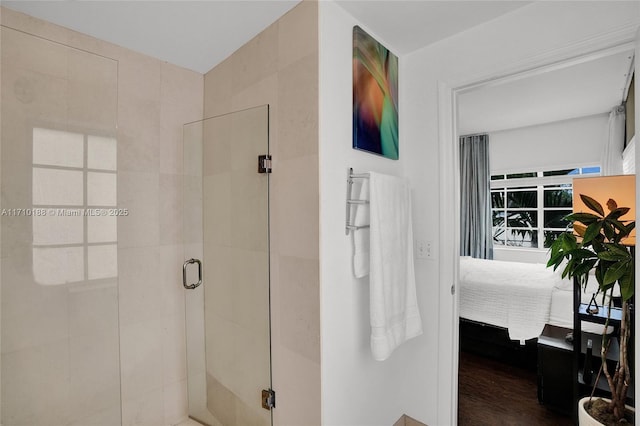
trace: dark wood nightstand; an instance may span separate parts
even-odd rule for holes
[[[571,340],[567,340],[567,335],[575,332],[570,329],[547,324],[538,339],[537,345],[538,353],[537,373],[538,401],[550,409],[571,416],[575,416],[576,399],[590,394],[601,363],[600,354],[602,335],[583,331],[577,328],[578,335]],[[591,360],[593,375],[589,383],[584,383],[583,376],[587,351],[587,344],[590,340],[593,354]],[[618,350],[617,339],[614,332],[611,336],[612,343],[608,356],[608,363],[611,370],[618,359]],[[596,387],[595,395],[609,397],[608,387],[605,377],[601,376]],[[629,388],[629,400],[633,401],[634,389]],[[574,349],[574,345],[580,345],[580,351]],[[590,322],[600,322],[592,317]]]
[[[573,411],[574,400],[573,391],[574,382],[573,369],[574,356],[572,343],[568,342],[566,337],[574,330],[547,324],[538,339],[537,345],[538,349],[537,384],[538,402],[553,410],[571,416]]]

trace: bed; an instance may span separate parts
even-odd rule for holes
[[[477,259],[462,257],[460,263],[459,295],[460,337],[460,350],[487,357],[536,372],[538,351],[537,346],[537,338],[541,333],[546,323],[573,330],[573,280],[562,279],[560,270],[554,271],[543,264],[536,264]],[[597,280],[591,279],[586,292],[582,296],[582,301],[588,303],[597,288]],[[601,334],[603,330],[601,325],[582,322],[582,330]]]
[[[459,282],[460,294],[459,312],[461,318],[476,322],[506,329],[510,339],[522,343],[527,340],[537,338],[547,323],[566,328],[573,329],[573,282],[568,279],[562,279],[560,270],[554,271],[543,264],[536,264],[477,259],[462,256],[460,263],[460,278]],[[588,303],[592,295],[597,289],[597,284],[594,278],[582,296],[583,301]],[[582,322],[583,330],[600,334],[603,330],[601,325]]]

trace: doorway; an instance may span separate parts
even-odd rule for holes
[[[560,212],[565,206],[549,206],[544,195],[551,191],[571,192],[566,186],[576,169],[579,173],[598,162],[603,146],[596,145],[598,138],[606,139],[608,112],[623,101],[633,70],[634,43],[626,43],[568,60],[559,61],[524,72],[468,85],[452,91],[457,114],[456,135],[482,133],[489,134],[489,140],[495,142],[491,149],[492,198],[500,199],[494,179],[504,181],[508,197],[511,187],[515,191],[536,191],[540,192],[539,197],[532,197],[532,206],[510,206],[524,211],[536,221],[529,223],[526,231],[539,238],[504,238],[510,231],[515,237],[524,235],[523,229],[508,229],[504,213],[493,208],[494,248],[498,247],[496,258],[502,261],[533,263],[546,263],[545,235],[559,231],[552,228],[559,213],[554,216],[552,210]],[[460,353],[458,369],[458,404],[461,424],[465,404],[467,380],[462,374],[471,374],[469,365],[479,361],[466,353]],[[620,87],[606,96],[596,92],[594,86],[607,78],[614,79]],[[579,137],[577,132],[586,128],[603,130],[594,139],[594,147],[585,147],[585,137]],[[536,403],[535,360],[532,364],[533,374],[529,379],[530,395],[522,404],[529,402],[535,411]],[[456,323],[466,315],[460,307],[460,295],[464,290],[461,282],[457,279]],[[485,365],[478,363],[476,370],[495,363],[496,348],[488,340],[488,357]],[[504,359],[495,366],[497,377],[514,366],[504,364]],[[464,347],[462,325],[469,325],[461,320],[459,341],[454,345],[456,352]],[[509,182],[510,177],[523,178],[522,185]],[[589,98],[602,98],[602,103],[592,105]],[[563,176],[557,178],[560,182],[547,182],[553,176]],[[572,94],[572,90],[582,88],[580,95]],[[613,69],[621,75],[607,75]],[[480,324],[483,329],[496,324]],[[458,148],[454,145],[455,157],[458,158]],[[498,111],[492,117],[487,111]],[[549,413],[541,413],[542,418],[547,418]],[[509,203],[513,202],[519,197],[511,197]],[[604,84],[601,90],[611,90]],[[578,145],[570,144],[572,137]],[[460,264],[457,255],[455,265]],[[589,75],[595,80],[588,82]],[[549,424],[557,424],[555,419]]]

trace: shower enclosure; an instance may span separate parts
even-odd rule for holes
[[[269,173],[260,157],[269,154],[269,107],[265,105],[184,125],[184,221],[185,255],[184,274],[186,317],[189,416],[210,426],[272,425],[270,406],[274,402],[271,385],[269,262]]]
[[[117,166],[116,139],[118,74],[116,61],[2,26],[1,31],[1,182],[2,188],[1,211],[1,410],[2,424],[38,426],[63,425],[120,425],[121,415],[118,305],[117,221]]]
[[[2,25],[0,29],[1,53],[0,168],[0,304],[1,384],[0,423],[13,426],[113,426],[125,423],[159,424],[163,408],[165,368],[176,369],[175,401],[166,404],[183,410],[180,366],[185,356],[180,345],[165,345],[181,338],[181,324],[163,341],[164,325],[146,328],[164,315],[165,302],[185,294],[189,415],[207,425],[272,425],[270,406],[274,404],[271,382],[269,288],[269,173],[258,173],[258,156],[269,154],[269,107],[263,106],[184,125],[183,228],[184,260],[197,259],[185,264],[185,288],[172,267],[170,277],[161,277],[154,259],[161,259],[154,237],[159,205],[172,210],[164,217],[179,218],[180,202],[166,206],[144,191],[160,170],[142,171],[136,162],[149,157],[141,140],[149,135],[138,129],[133,119],[118,115],[119,94],[126,94],[133,77],[117,78],[127,64]],[[146,341],[148,328],[159,332]],[[138,408],[139,401],[160,402]],[[121,103],[121,113],[126,113],[129,103]],[[117,141],[118,117],[120,121],[121,140]],[[151,123],[140,123],[140,129],[151,128]],[[166,351],[170,364],[163,364]],[[199,261],[203,280],[199,283]]]

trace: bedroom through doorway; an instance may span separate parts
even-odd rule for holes
[[[572,283],[546,267],[549,243],[569,225],[563,218],[572,211],[572,179],[610,173],[602,167],[602,154],[610,138],[610,128],[619,122],[634,93],[634,43],[625,43],[589,54],[524,72],[466,87],[456,91],[458,149],[460,162],[461,224],[458,293],[459,354],[458,367],[458,425],[491,424],[497,417],[506,422],[521,420],[523,413],[535,425],[573,425],[572,377],[558,375],[558,397],[544,390],[539,360],[542,352],[537,337],[551,331],[563,337],[573,332]],[[635,174],[635,144],[633,125],[623,133],[627,173]],[[570,352],[554,354],[554,367],[562,371],[572,371]],[[466,215],[465,211],[483,203],[474,191],[486,191],[483,210]]]

